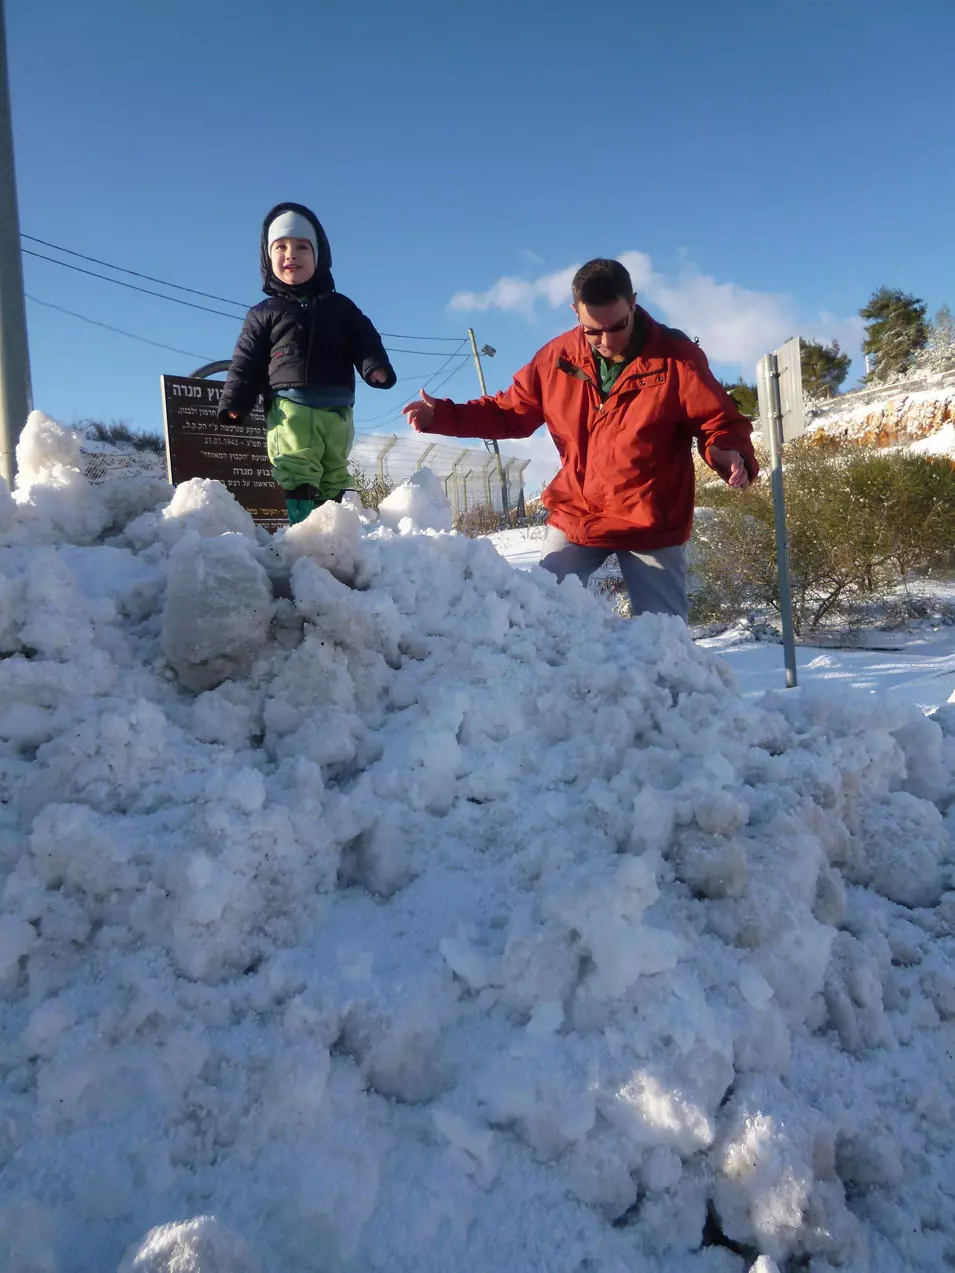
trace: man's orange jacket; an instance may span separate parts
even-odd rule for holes
[[[601,400],[593,354],[579,326],[546,344],[516,376],[508,390],[463,404],[438,399],[428,433],[494,439],[527,437],[546,422],[561,458],[561,470],[542,494],[551,524],[563,531],[572,543],[611,549],[647,551],[686,543],[691,534],[694,499],[694,472],[691,452],[694,439],[708,464],[710,447],[740,451],[752,480],[759,470],[751,442],[751,425],[713,376],[702,350],[681,332],[661,326],[639,307],[636,316],[643,322],[644,342],[639,355],[628,364],[606,399]]]

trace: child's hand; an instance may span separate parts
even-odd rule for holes
[[[388,373],[382,368],[376,368],[369,373],[368,379],[372,384],[381,385],[385,384],[388,379]]]

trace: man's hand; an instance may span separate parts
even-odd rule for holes
[[[369,373],[368,379],[372,384],[379,385],[385,384],[388,378],[388,374],[386,370],[382,368],[376,368]]]
[[[710,460],[731,487],[746,489],[750,484],[750,480],[744,460],[740,453],[734,450],[726,450],[711,446],[708,453]],[[728,470],[729,476],[724,476]]]
[[[433,420],[436,400],[421,389],[420,394],[420,401],[412,401],[402,408],[402,412],[413,429],[418,432],[428,432]]]

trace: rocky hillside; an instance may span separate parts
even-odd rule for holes
[[[816,407],[808,431],[849,442],[881,446],[907,445],[929,438],[943,430],[948,434],[955,419],[955,373],[944,373],[925,380],[845,395],[828,404]]]

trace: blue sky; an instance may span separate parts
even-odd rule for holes
[[[881,283],[915,293],[934,311],[955,299],[955,128],[951,103],[955,9],[950,0],[923,0],[905,7],[879,0],[809,0],[799,5],[752,0],[689,0],[679,7],[632,2],[605,11],[559,0],[488,0],[476,6],[370,0],[354,5],[197,0],[130,5],[126,0],[5,0],[22,232],[69,249],[251,305],[259,298],[258,237],[262,215],[278,199],[297,199],[315,208],[331,239],[336,281],[386,332],[463,337],[469,324],[499,352],[485,367],[490,390],[500,389],[543,342],[571,325],[566,286],[572,267],[595,255],[624,255],[650,311],[698,336],[720,375],[752,379],[754,359],[795,333],[838,340],[858,357],[860,307]],[[160,350],[27,301],[35,405],[69,424],[84,418],[127,421],[136,429],[161,429],[160,373],[188,374],[203,358],[229,357],[240,325],[239,309],[179,295],[236,314],[234,319],[187,309],[27,256],[26,287],[32,297],[189,352]],[[455,346],[431,341],[386,341],[442,355],[394,354],[401,383],[388,393],[359,389],[357,428],[404,432],[398,409]],[[478,392],[473,365],[464,361],[442,392],[463,399]],[[27,247],[96,270],[100,268],[29,242]]]

